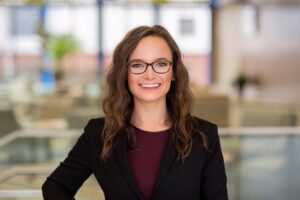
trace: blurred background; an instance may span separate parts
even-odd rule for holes
[[[254,199],[269,200],[295,200],[300,198],[300,156],[300,64],[300,1],[296,0],[0,0],[0,199],[42,199],[40,187],[51,171],[63,160],[90,118],[103,116],[101,105],[105,74],[110,63],[113,51],[116,45],[129,30],[139,25],[163,25],[176,40],[183,54],[183,58],[190,75],[190,83],[195,99],[193,114],[218,124],[228,179],[229,199],[234,200],[250,200]],[[103,193],[92,175],[76,195],[77,199],[104,199]]]

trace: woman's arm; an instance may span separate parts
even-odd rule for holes
[[[209,149],[205,167],[202,176],[202,195],[201,200],[228,200],[227,188],[226,183],[227,185],[227,180],[222,152],[221,150],[219,137],[216,124],[214,125],[208,135]]]
[[[89,149],[92,139],[92,121],[91,119],[86,127],[85,126],[84,132],[79,138],[67,157],[54,171],[46,180],[42,187],[43,196],[45,200],[58,200],[56,199],[65,200],[73,199],[77,191],[84,182],[91,174],[90,159],[91,155],[90,148]]]

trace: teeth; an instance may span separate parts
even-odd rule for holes
[[[156,83],[154,84],[141,84],[142,87],[153,88],[153,87],[157,87],[161,84]]]

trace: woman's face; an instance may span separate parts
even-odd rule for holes
[[[156,73],[149,64],[145,72],[140,74],[135,74],[128,70],[128,83],[129,89],[134,98],[134,102],[146,103],[162,101],[166,102],[166,96],[170,88],[171,83],[173,75],[173,69],[171,64],[169,70],[165,73]],[[138,64],[132,66],[139,66],[139,63],[143,62],[148,63],[153,63],[157,61],[162,61],[162,63],[158,62],[157,66],[162,66],[168,61],[172,62],[172,53],[170,48],[164,39],[160,37],[154,36],[147,36],[140,41],[137,46],[134,50],[129,58],[129,62],[133,63],[136,60]]]

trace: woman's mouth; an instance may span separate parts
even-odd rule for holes
[[[149,83],[145,84],[138,84],[143,88],[157,88],[162,84],[158,83]]]

